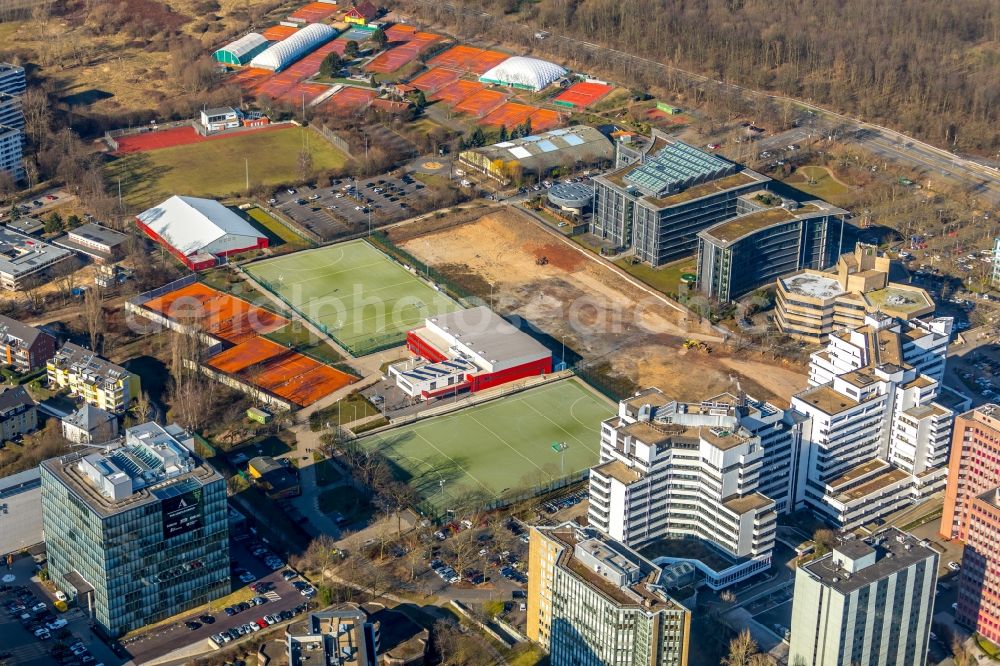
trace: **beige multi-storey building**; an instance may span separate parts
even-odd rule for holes
[[[841,255],[834,270],[829,272],[807,269],[778,279],[775,316],[777,324],[782,331],[793,338],[814,344],[825,344],[833,332],[861,326],[867,314],[878,312],[903,320],[908,320],[932,314],[936,307],[926,290],[904,284],[889,282],[890,258],[879,254],[875,246],[858,243],[852,253]]]
[[[669,398],[656,389],[648,389],[620,403],[618,415],[602,423],[600,464],[590,470],[589,524],[631,547],[641,547],[663,540],[686,540],[686,557],[663,551],[655,561],[667,563],[686,559],[696,566],[712,589],[721,589],[769,568],[776,530],[775,500],[758,492],[765,455],[760,437],[740,420],[750,411],[744,399],[727,394],[699,403],[680,403]],[[701,555],[690,555],[692,547],[701,551]]]
[[[571,522],[553,527],[533,527],[530,534],[527,612],[527,636],[548,650],[550,666],[685,666],[688,661],[691,612],[669,596],[661,584],[662,569],[628,547],[593,530],[583,529]]]
[[[67,343],[46,363],[49,386],[68,389],[72,394],[79,396],[88,404],[118,415],[128,409],[133,399],[139,396],[140,388],[140,381],[138,376],[121,367],[101,358],[93,352],[72,343]]]

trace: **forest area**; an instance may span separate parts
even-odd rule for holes
[[[734,84],[802,99],[894,128],[943,147],[991,156],[1000,152],[1000,4],[992,0],[934,1],[840,0],[832,3],[795,0],[636,0],[461,0],[462,5],[565,36],[620,50]]]

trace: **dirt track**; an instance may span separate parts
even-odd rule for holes
[[[689,331],[710,332],[705,325],[689,319],[639,290],[607,268],[536,226],[535,222],[513,210],[507,209],[447,229],[440,225],[415,238],[412,229],[398,242],[410,253],[433,266],[481,297],[503,315],[519,316],[595,365],[607,362],[615,374],[627,377],[640,386],[654,385],[681,399],[701,399],[735,388],[734,376],[740,374],[743,389],[761,397],[789,397],[789,387],[805,387],[804,374],[800,369],[732,358],[719,347],[708,352],[682,349]]]

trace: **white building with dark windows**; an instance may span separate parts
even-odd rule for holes
[[[746,400],[726,393],[701,403],[683,403],[670,399],[657,389],[648,389],[620,403],[618,415],[602,423],[600,464],[590,470],[589,524],[628,546],[639,548],[659,565],[685,560],[695,565],[712,589],[722,589],[769,568],[774,544],[777,517],[775,500],[759,492],[766,453],[761,439],[744,421],[754,409]],[[760,419],[751,426],[764,430],[772,415],[755,410]],[[795,446],[789,452],[788,469],[794,469]],[[696,548],[699,556],[689,555]]]
[[[0,93],[6,93],[12,95],[22,95],[26,90],[26,78],[24,68],[13,64],[0,62]]]
[[[22,180],[25,176],[23,164],[23,132],[19,128],[0,124],[0,172],[9,174],[15,181]]]
[[[11,127],[16,129],[23,130],[25,125],[25,119],[23,114],[21,97],[17,95],[12,95],[8,93],[0,93],[0,125]]]
[[[798,567],[796,571],[788,666],[850,666],[857,664],[887,666],[922,666],[926,664],[933,612],[938,554],[926,541],[920,541],[892,527],[866,540],[848,540],[840,543],[828,554]]]
[[[808,505],[845,529],[853,529],[880,518],[945,488],[954,406],[962,406],[964,399],[940,387],[951,320],[901,322],[877,313],[866,318],[864,326],[833,335],[826,349],[812,354],[809,375],[810,388],[792,397],[791,408],[806,417],[796,501]]]

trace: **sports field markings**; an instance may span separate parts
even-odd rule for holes
[[[473,414],[466,415],[483,428],[506,446],[536,467],[542,474],[547,474],[540,466],[509,443],[497,433],[477,419]]]
[[[567,429],[550,418],[542,412],[535,408],[526,400],[521,399],[518,402],[528,407],[532,411],[550,422],[559,430],[563,431],[565,434],[588,450],[593,450],[587,444],[571,433]]]
[[[491,489],[472,474],[464,467],[458,463],[455,459],[442,451],[437,447],[427,438],[414,431],[413,433],[441,455],[449,460],[467,476],[480,486],[489,494],[492,496],[496,496],[496,491]]]
[[[286,270],[290,273],[296,274],[303,273],[322,272],[322,277],[329,277],[341,274],[360,270],[374,266],[384,265],[384,261],[377,261],[368,263],[351,265],[339,270],[331,270],[344,260],[344,254],[341,250],[341,256],[334,260],[313,266],[289,266],[286,268],[279,268],[287,259],[283,259],[275,264],[279,267],[277,270]],[[303,259],[304,263],[310,263],[304,259]]]

